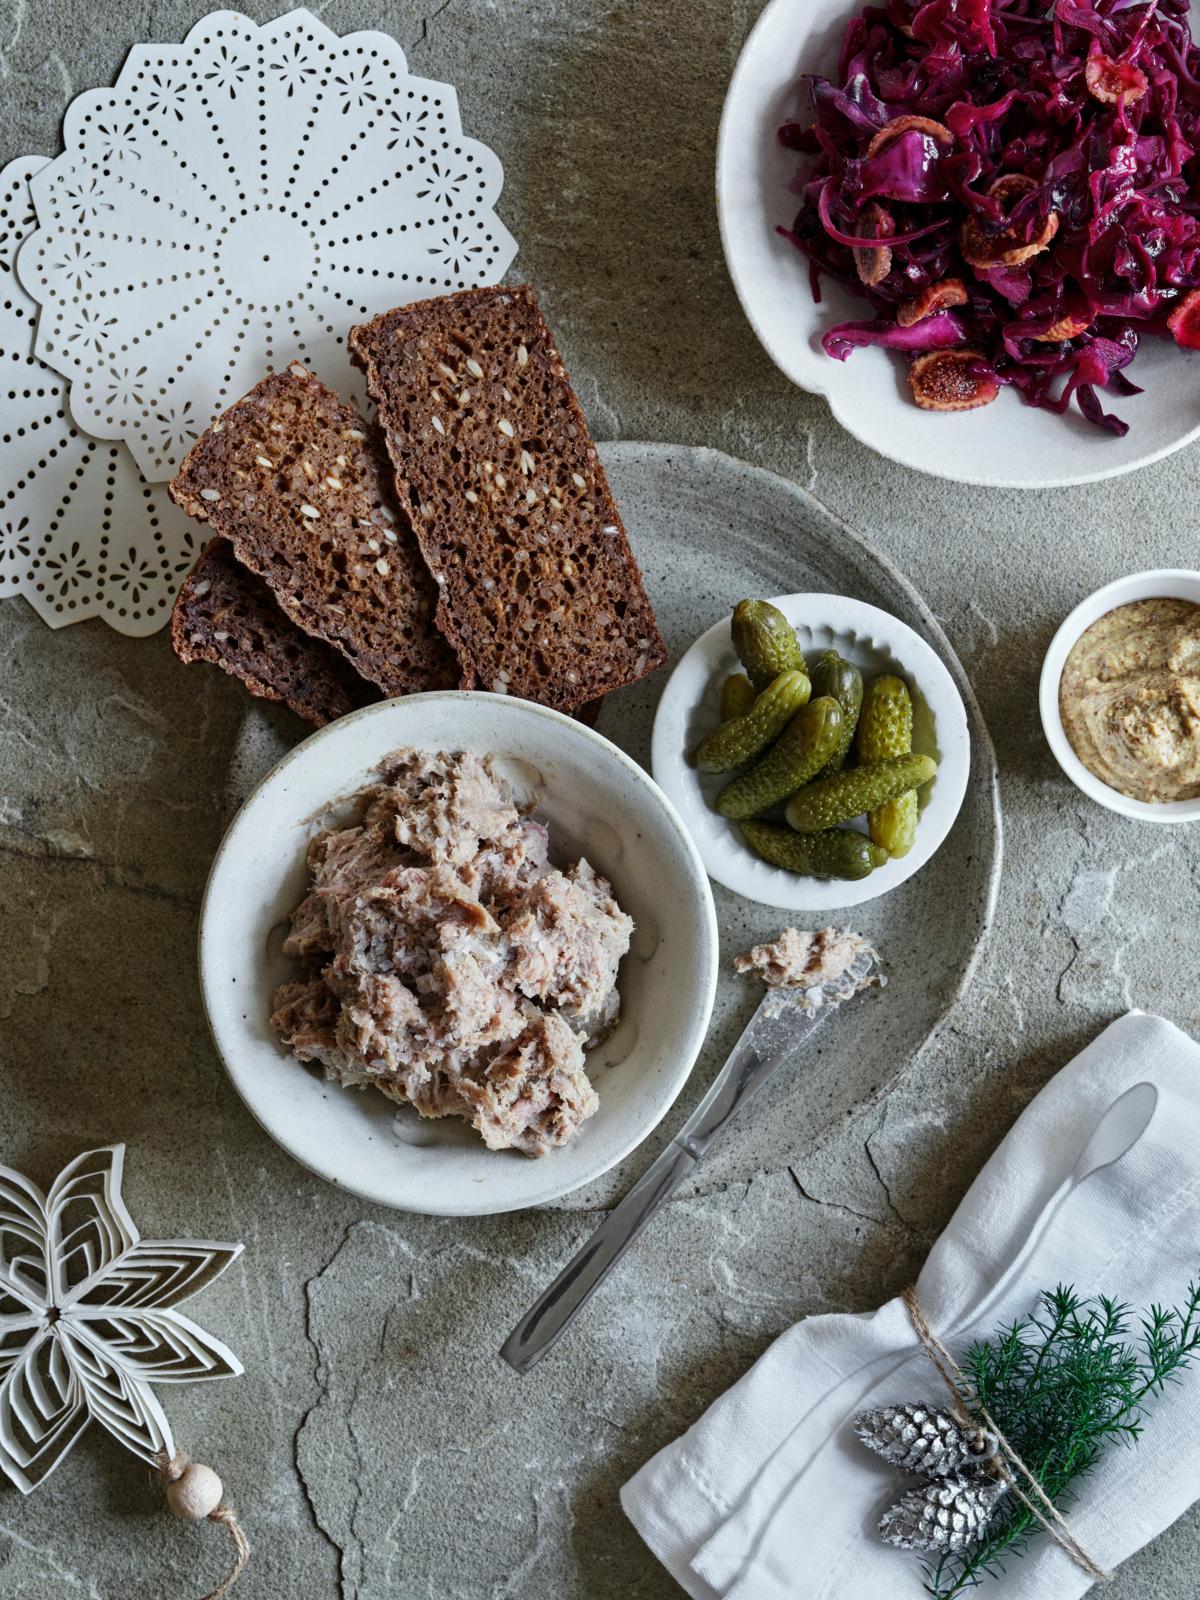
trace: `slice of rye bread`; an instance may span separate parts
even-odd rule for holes
[[[532,289],[525,286],[470,290],[393,310],[349,332],[352,358],[364,369],[395,470],[396,490],[440,588],[437,622],[480,687],[520,696],[568,711],[646,675],[666,659],[666,650],[584,416]]]
[[[438,593],[406,521],[395,506],[387,457],[375,429],[299,363],[266,377],[200,436],[169,487],[173,500],[230,542],[239,562],[264,578],[287,616],[305,632],[332,645],[366,678],[390,695],[459,686],[464,677],[451,650],[432,624]]]
[[[243,682],[256,697],[283,702],[305,720],[319,727],[380,698],[380,691],[359,676],[340,653],[297,627],[280,608],[266,582],[239,564],[226,540],[216,538],[207,546],[184,583],[173,609],[171,629],[171,647],[183,662],[209,661]]]
[[[206,547],[180,591],[172,614],[171,645],[183,663],[211,662],[244,683],[255,697],[283,702],[305,720],[318,727],[382,698],[379,688],[359,677],[344,657],[327,644],[305,633],[288,618],[263,580],[238,563],[227,541],[216,538]],[[599,700],[584,704],[571,715],[594,728],[603,702]]]

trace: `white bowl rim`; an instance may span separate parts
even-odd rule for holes
[[[1039,680],[1039,710],[1045,737],[1062,771],[1089,799],[1127,818],[1163,825],[1179,825],[1200,820],[1200,797],[1183,801],[1145,802],[1126,796],[1093,774],[1075,753],[1063,726],[1059,702],[1059,689],[1066,659],[1072,647],[1091,624],[1119,606],[1135,600],[1160,597],[1189,599],[1200,605],[1200,569],[1164,568],[1141,571],[1109,582],[1081,600],[1059,626],[1046,652]],[[1181,586],[1189,586],[1190,592],[1181,592]]]
[[[837,398],[814,372],[800,376],[778,346],[769,321],[759,314],[756,298],[752,291],[752,274],[744,268],[738,243],[731,229],[725,200],[738,147],[732,129],[744,78],[749,76],[758,35],[771,27],[776,13],[789,9],[796,0],[768,0],[743,42],[725,95],[718,130],[715,188],[718,225],[726,266],[742,310],[768,357],[791,383],[824,399],[836,421],[865,447],[913,472],[974,487],[1037,490],[1077,487],[1122,476],[1165,459],[1200,438],[1200,421],[1181,436],[1132,459],[1109,466],[1045,476],[975,472],[913,461],[857,427],[855,408],[839,404]],[[852,14],[847,0],[847,21]]]
[[[929,642],[894,613],[850,595],[813,591],[799,591],[767,598],[784,611],[803,609],[820,617],[821,602],[835,602],[839,608],[885,636],[890,633],[922,661],[926,676],[932,673],[957,713],[954,729],[943,729],[947,750],[952,738],[962,745],[962,758],[954,769],[953,787],[942,791],[949,795],[947,816],[937,838],[929,827],[907,856],[891,862],[859,881],[815,880],[774,869],[761,887],[774,885],[773,897],[765,897],[748,879],[748,869],[760,866],[748,849],[733,838],[733,848],[719,855],[699,849],[711,878],[750,902],[784,911],[802,911],[817,914],[864,905],[893,891],[926,865],[946,841],[959,816],[969,787],[972,753],[972,729],[964,697],[948,666]],[[668,731],[664,712],[672,684],[688,662],[706,653],[716,641],[728,644],[728,618],[723,616],[696,638],[675,664],[656,709],[652,739],[652,765],[656,773],[666,765]],[[800,885],[816,883],[820,888],[801,892]],[[901,659],[903,651],[890,642],[888,648]],[[677,741],[679,728],[672,726],[669,737]],[[938,775],[948,785],[951,777],[940,769]],[[673,742],[671,759],[677,760],[678,744]],[[910,665],[904,669],[915,678]]]
[[[689,1025],[679,1047],[680,1067],[665,1085],[652,1122],[641,1124],[598,1165],[566,1184],[553,1181],[553,1157],[528,1164],[531,1173],[545,1171],[548,1180],[514,1202],[474,1203],[468,1207],[427,1205],[416,1214],[451,1216],[493,1215],[543,1206],[599,1178],[636,1150],[663,1120],[690,1077],[708,1033],[720,969],[720,937],[711,885],[700,853],[676,809],[649,772],[611,740],[573,717],[531,701],[474,690],[446,690],[386,699],[361,708],[311,733],[274,765],[246,796],[227,826],[213,858],[201,903],[197,939],[200,994],[213,1046],[234,1089],[265,1133],[296,1162],[335,1187],[394,1210],[415,1211],[367,1184],[321,1170],[296,1149],[282,1131],[268,1123],[248,1097],[227,1060],[214,1021],[206,975],[210,906],[214,884],[241,818],[266,787],[315,746],[349,724],[377,716],[398,703],[412,701],[431,702],[496,701],[566,726],[616,759],[659,806],[681,843],[701,904],[703,920],[697,924],[699,955],[705,970],[701,981],[702,1003],[690,1013]]]

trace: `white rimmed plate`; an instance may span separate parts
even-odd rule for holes
[[[965,483],[1001,487],[1042,488],[1088,483],[1131,471],[1160,459],[1200,436],[1200,353],[1180,351],[1171,340],[1147,335],[1128,373],[1146,392],[1136,397],[1105,397],[1105,404],[1130,424],[1124,439],[1087,423],[1075,412],[1061,418],[1024,404],[1015,392],[1005,390],[994,403],[971,413],[939,414],[922,411],[912,401],[902,355],[874,348],[855,351],[845,363],[824,354],[820,336],[839,321],[872,317],[869,306],[826,278],[820,306],[811,299],[807,259],[774,229],[791,225],[800,202],[789,188],[806,159],[779,146],[777,128],[786,121],[808,119],[802,73],[833,73],[844,29],[862,7],[853,0],[771,0],[749,35],[736,65],[722,113],[717,160],[717,205],[725,258],[743,309],[769,356],[793,382],[826,398],[837,420],[855,437],[884,456],[922,472]]]
[[[202,907],[200,942],[201,985],[214,1040],[237,1090],[266,1131],[289,1153],[321,1176],[369,1200],[396,1208],[440,1215],[479,1215],[543,1204],[597,1178],[641,1142],[662,1118],[687,1078],[706,1033],[717,977],[717,930],[711,891],[697,851],[670,802],[635,762],[605,738],[565,716],[521,701],[480,693],[443,693],[392,700],[364,709],[309,737],[272,770],[240,809],[217,852]],[[601,1105],[574,1142],[535,1161],[512,1152],[489,1152],[465,1122],[423,1119],[372,1091],[343,1090],[289,1057],[268,1026],[273,990],[296,970],[279,952],[289,913],[305,892],[305,845],[333,804],[367,784],[382,758],[403,745],[500,755],[536,787],[556,860],[585,856],[607,877],[638,928],[619,977],[623,1016],[615,1033],[589,1055],[589,1071]]]
[[[964,703],[947,668],[928,644],[903,622],[881,609],[846,596],[808,593],[776,597],[772,601],[796,627],[805,654],[832,647],[862,670],[865,679],[889,671],[907,680],[914,701],[914,750],[937,759],[938,773],[920,792],[920,816],[913,850],[857,881],[821,880],[792,874],[762,861],[745,845],[737,828],[713,810],[713,800],[731,776],[700,774],[688,761],[687,754],[718,721],[721,688],[728,675],[741,669],[730,639],[729,617],[722,617],[683,655],[664,692],[655,719],[652,749],[653,773],[689,829],[711,878],[744,897],[780,909],[822,912],[864,904],[898,886],[925,865],[946,838],[962,804],[970,770],[970,740]]]

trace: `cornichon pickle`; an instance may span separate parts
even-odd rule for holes
[[[734,647],[755,689],[760,691],[781,673],[791,670],[806,671],[805,659],[794,629],[782,612],[766,601],[749,599],[741,601],[732,613],[731,632]]]
[[[888,850],[890,856],[902,857],[907,854],[915,841],[919,810],[918,796],[915,790],[909,789],[896,798],[872,809],[868,814],[868,831],[873,840]]]
[[[715,809],[725,817],[736,820],[752,817],[790,795],[819,771],[828,759],[840,736],[842,715],[839,705],[830,695],[812,701],[795,714],[776,743],[756,764],[726,787],[717,798]]]
[[[865,877],[888,859],[887,852],[863,834],[851,829],[835,828],[822,832],[797,833],[788,828],[766,822],[744,821],[741,826],[744,837],[756,854],[773,865],[798,873],[816,877],[857,880]]]
[[[912,747],[913,707],[908,687],[898,676],[883,674],[871,680],[864,690],[856,738],[858,754],[862,763],[872,763],[897,755],[910,753]]]
[[[756,692],[748,676],[744,674],[734,674],[727,678],[722,690],[720,712],[722,722],[742,715],[749,710],[756,696]]]
[[[839,772],[843,766],[855,733],[863,697],[863,681],[860,671],[832,650],[822,651],[813,664],[812,677],[814,695],[832,695],[842,708],[843,722],[839,742],[824,770],[825,774]]]
[[[722,723],[702,740],[695,753],[695,763],[702,772],[724,772],[753,761],[779,735],[795,713],[808,702],[811,690],[809,679],[801,671],[793,670],[781,674],[760,693],[747,713]]]
[[[787,807],[786,816],[789,825],[801,832],[824,829],[858,816],[909,790],[918,788],[933,777],[937,769],[935,762],[926,755],[907,754],[817,779],[793,796]]]
[[[871,763],[910,752],[912,747],[913,708],[908,686],[895,675],[883,674],[866,685],[856,738],[858,753],[862,762]],[[919,808],[915,789],[903,793],[868,812],[868,830],[871,838],[896,858],[908,853],[915,840]]]

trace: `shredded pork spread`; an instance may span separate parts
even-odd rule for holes
[[[490,1147],[540,1155],[572,1138],[599,1103],[585,1070],[585,1050],[610,1032],[619,1015],[617,972],[634,928],[605,881],[582,859],[563,872],[549,863],[547,829],[520,805],[491,762],[472,755],[402,750],[385,762],[381,781],[356,796],[359,822],[318,834],[309,846],[310,891],[293,913],[284,952],[304,964],[306,976],[277,990],[272,1024],[299,1061],[320,1063],[328,1077],[346,1086],[374,1086],[426,1117],[458,1116],[469,1120]]]
[[[788,927],[773,941],[759,945],[733,959],[735,970],[740,973],[755,973],[772,989],[804,990],[812,1011],[822,1004],[835,1004],[864,988],[881,985],[886,981],[874,966],[858,982],[844,977],[857,957],[865,951],[875,956],[873,948],[864,938],[850,931],[828,928],[816,931],[802,931]]]

